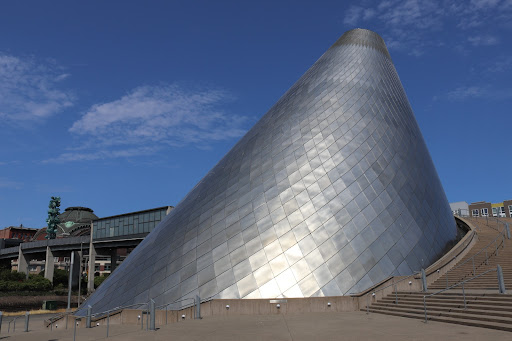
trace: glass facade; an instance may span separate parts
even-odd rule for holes
[[[151,232],[154,228],[166,215],[168,207],[164,207],[155,209],[116,216],[103,218],[93,221],[93,240],[105,238],[115,237],[147,233]]]

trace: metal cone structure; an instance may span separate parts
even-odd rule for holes
[[[336,296],[362,291],[392,275],[407,275],[426,267],[439,258],[447,245],[456,235],[455,223],[443,189],[405,93],[384,42],[378,34],[367,30],[356,29],[347,32],[297,81],[261,119],[146,238],[86,302],[97,312],[118,306],[146,302],[153,298],[158,305],[197,296],[205,298],[262,298]]]

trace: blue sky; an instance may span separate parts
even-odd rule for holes
[[[167,205],[175,205],[239,139],[322,54],[344,31],[357,27],[372,29],[385,39],[445,189],[449,201],[499,201],[512,198],[509,170],[512,164],[509,148],[510,142],[512,91],[512,0],[439,1],[429,0],[380,1],[318,1],[312,2],[290,1],[229,2],[195,1],[90,1],[81,3],[65,1],[17,1],[3,4],[0,14],[0,169],[0,227],[21,224],[37,228],[44,227],[49,199],[53,194],[63,197],[61,210],[69,206],[89,206],[100,217]]]

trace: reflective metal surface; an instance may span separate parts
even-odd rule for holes
[[[441,254],[447,243],[455,238],[455,224],[450,208],[411,108],[382,38],[372,31],[357,29],[345,33],[280,99],[269,111],[192,190],[131,254],[86,302],[97,312],[111,307],[154,299],[157,305],[188,297],[247,298],[274,298],[342,295],[363,290],[393,274],[407,275],[434,262]]]

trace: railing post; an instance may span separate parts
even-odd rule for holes
[[[486,256],[486,265],[488,265],[489,264],[488,259],[488,253],[486,248],[485,252]]]
[[[512,238],[511,237],[511,233],[510,231],[509,224],[507,223],[505,223],[505,227],[507,238],[508,239]]]
[[[466,300],[465,292],[464,287],[464,282],[462,282],[462,290],[463,294],[464,306],[464,310],[466,310],[467,309]]]
[[[28,332],[29,330],[29,314],[28,310],[25,314],[25,332]]]
[[[149,328],[149,304],[147,305],[146,314],[146,332]]]
[[[425,293],[428,289],[427,284],[426,274],[424,269],[422,267],[421,272],[421,274],[423,290]]]
[[[109,333],[109,327],[110,313],[110,309],[107,313],[107,332],[106,336],[108,339]]]
[[[449,270],[445,273],[446,281],[446,290],[448,287],[448,274]]]
[[[197,294],[196,296],[196,319],[201,319],[201,300],[199,296]]]
[[[501,267],[498,263],[497,268],[497,273],[499,288],[499,293],[501,294],[505,294],[506,292],[506,290],[503,276],[503,272]]]
[[[398,305],[397,290],[397,285],[395,282],[395,304]]]
[[[3,314],[1,310],[0,313],[0,334],[1,332],[1,328],[2,324]]]
[[[168,306],[166,306],[165,309],[165,321],[166,321],[165,323],[167,326],[168,322],[168,318],[167,320],[168,312]]]
[[[495,251],[497,257],[499,255],[498,246],[497,240],[495,240]]]
[[[367,296],[367,314],[369,314],[369,294],[365,295]]]
[[[155,301],[152,299],[151,298],[149,303],[150,311],[150,324],[149,329],[153,331],[155,330]]]
[[[92,306],[88,305],[87,311],[86,328],[91,328],[92,311]]]
[[[473,277],[475,274],[475,264],[474,255],[472,258],[473,272]]]
[[[426,300],[426,296],[423,297],[424,307],[425,321],[423,322],[427,323],[427,315]]]
[[[76,329],[77,323],[75,318],[74,324],[73,339],[73,341],[76,341]]]

